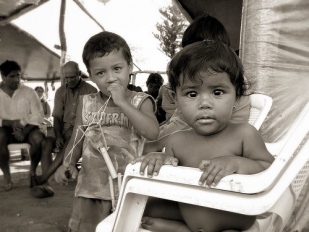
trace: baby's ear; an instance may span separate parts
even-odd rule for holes
[[[174,91],[170,90],[172,92],[170,92],[174,100],[176,108],[178,108],[178,103],[176,93]]]
[[[172,90],[170,90],[170,92],[175,102],[176,102],[176,93]]]

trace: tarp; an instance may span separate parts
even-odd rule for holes
[[[240,54],[245,70],[245,74],[251,83],[251,88],[255,91],[265,93],[273,98],[273,105],[265,122],[262,127],[261,132],[265,140],[269,142],[277,141],[287,130],[309,99],[309,25],[309,0],[264,0],[262,1],[244,1],[241,41],[241,50]]]
[[[35,38],[18,27],[12,24],[7,24],[0,27],[0,35],[1,39],[0,44],[0,64],[7,60],[14,60],[18,62],[21,66],[22,72],[22,78],[25,79],[31,78],[33,80],[54,80],[60,79],[60,72],[59,68],[60,60],[60,56],[47,48]]]

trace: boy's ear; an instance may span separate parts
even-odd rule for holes
[[[93,82],[93,80],[92,76],[90,72],[91,71],[87,69],[87,71],[89,75],[89,79]]]
[[[133,63],[129,64],[129,73],[131,74],[133,71]]]

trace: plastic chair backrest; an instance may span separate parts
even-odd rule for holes
[[[265,120],[269,111],[270,111],[272,104],[272,98],[266,95],[262,94],[255,93],[250,95],[250,110],[248,122],[249,123],[254,126],[257,130],[261,127],[262,124]]]

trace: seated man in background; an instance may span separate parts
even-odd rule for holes
[[[58,154],[55,159],[47,171],[41,177],[37,177],[37,183],[45,183],[56,170],[61,166],[63,159],[65,149],[71,137],[76,117],[76,112],[79,96],[98,92],[96,88],[90,84],[81,79],[81,72],[77,63],[73,61],[69,61],[63,65],[62,69],[62,73],[66,83],[56,90],[54,102],[53,116],[54,118],[54,126],[55,138],[51,137],[47,137],[42,143],[43,151],[41,152],[51,154],[55,146]]]
[[[10,155],[7,145],[13,143],[28,143],[31,145],[30,152],[31,161],[30,166],[30,183],[31,193],[38,193],[41,197],[53,196],[53,190],[47,186],[34,186],[36,185],[33,181],[36,175],[36,170],[40,161],[41,161],[42,174],[46,171],[52,161],[50,154],[45,154],[41,156],[41,142],[44,140],[45,136],[40,128],[43,122],[43,110],[39,98],[33,89],[20,83],[21,77],[21,67],[17,62],[8,60],[0,65],[1,76],[3,80],[0,84],[0,167],[4,176],[4,188],[6,192],[12,189],[12,182],[9,163]]]

